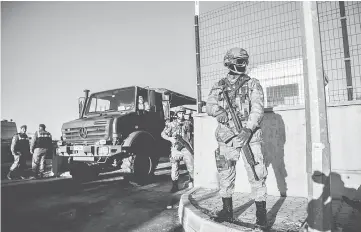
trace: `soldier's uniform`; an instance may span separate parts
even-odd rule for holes
[[[15,136],[14,134],[11,145],[11,150],[12,154],[14,157],[14,161],[10,168],[10,170],[7,177],[10,179],[13,177],[13,173],[17,172],[17,176],[24,178],[24,173],[26,165],[26,156],[29,155],[29,143],[28,136],[24,133],[17,133]]]
[[[43,177],[44,172],[45,168],[45,157],[48,153],[52,151],[52,137],[50,133],[46,131],[45,130],[45,125],[43,130],[36,131],[31,142],[30,152],[31,151],[33,155],[32,164],[32,170],[35,178],[36,177]],[[44,125],[42,124],[39,126],[41,127]]]
[[[194,156],[184,147],[180,147],[180,145],[176,143],[177,144],[172,144],[170,159],[171,165],[171,178],[173,182],[172,190],[170,191],[174,192],[178,190],[179,166],[180,161],[183,160],[187,168],[190,178],[191,182],[193,182],[194,160]],[[191,144],[190,138],[191,128],[189,122],[182,120],[176,119],[167,123],[162,133],[162,137],[174,137],[179,134],[185,141]]]
[[[189,136],[189,140],[193,148],[194,146],[194,135],[193,118],[191,116],[191,112],[192,111],[188,110],[186,111],[186,115],[188,115],[188,118],[186,118],[185,123],[189,125],[186,125],[190,128],[188,133],[187,136]]]
[[[209,116],[218,117],[223,114],[224,122],[218,124],[215,134],[219,146],[215,153],[216,162],[220,180],[220,193],[223,203],[223,209],[220,213],[220,220],[229,221],[233,219],[232,199],[232,195],[234,191],[236,174],[236,163],[241,155],[242,156],[250,185],[257,209],[256,215],[258,224],[265,226],[266,220],[266,199],[267,191],[265,181],[267,174],[267,170],[265,165],[261,147],[262,139],[262,132],[260,126],[264,113],[264,97],[262,88],[258,80],[250,77],[243,72],[237,73],[230,69],[230,73],[224,78],[213,86],[209,94],[206,109]],[[247,136],[244,145],[246,145],[248,141],[256,163],[255,170],[259,180],[257,181],[254,176],[252,170],[239,146],[234,146],[233,139],[239,136],[225,100],[222,94],[223,90],[227,91],[233,109],[242,122],[243,130]],[[231,58],[236,59],[242,59],[238,57],[243,57],[247,62],[243,67],[248,64],[248,55],[246,51],[242,49],[235,48],[230,50],[225,57],[225,67],[228,54],[233,51]]]

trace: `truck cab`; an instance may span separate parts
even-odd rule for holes
[[[2,163],[11,162],[13,161],[13,157],[10,150],[11,142],[13,137],[17,132],[17,128],[16,123],[11,120],[10,121],[6,120],[1,120],[1,159]]]
[[[169,155],[170,151],[170,143],[161,138],[161,133],[165,126],[166,120],[170,118],[170,108],[186,104],[196,105],[196,99],[165,89],[156,89],[144,88],[137,86],[126,87],[94,93],[89,96],[89,90],[85,90],[85,97],[79,99],[79,118],[63,124],[62,129],[62,140],[58,142],[57,155],[68,159],[70,166],[70,172],[74,179],[82,180],[92,178],[97,175],[102,171],[112,169],[122,169],[123,172],[133,174],[136,180],[143,181],[152,175],[160,157]]]

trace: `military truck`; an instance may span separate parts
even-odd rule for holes
[[[89,90],[84,90],[85,97],[79,98],[79,118],[63,124],[62,129],[62,139],[58,142],[57,155],[68,159],[71,174],[74,179],[83,181],[96,177],[100,172],[120,169],[124,172],[130,174],[134,180],[140,183],[148,180],[152,175],[160,157],[167,157],[170,153],[170,143],[161,138],[161,133],[165,126],[165,122],[170,119],[170,109],[182,105],[196,105],[196,99],[167,89],[155,89],[133,86],[93,93],[89,97]]]
[[[16,123],[11,120],[10,121],[6,120],[1,120],[1,162],[4,163],[11,162],[13,161],[13,157],[11,153],[10,149],[12,138],[17,132],[17,130]]]

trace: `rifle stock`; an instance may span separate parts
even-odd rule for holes
[[[249,144],[248,143],[241,148],[241,149],[246,158],[246,159],[250,166],[252,170],[255,180],[258,181],[259,179],[256,173],[255,169],[255,165],[257,165],[257,164],[254,159],[254,157],[250,148]],[[237,132],[240,133],[241,133],[242,128],[242,124],[240,120],[236,115],[232,107],[231,108],[231,103],[228,95],[224,88],[223,89],[222,93],[224,98],[225,99],[232,117],[234,123],[236,127]],[[243,81],[240,86],[242,86],[245,82],[246,81]]]

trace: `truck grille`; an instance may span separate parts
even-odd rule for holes
[[[93,141],[107,138],[106,126],[104,125],[97,125],[93,126],[85,127],[86,131],[86,136],[85,138],[80,136],[80,131],[82,128],[83,127],[72,128],[66,129],[64,132],[64,140],[69,141]]]

